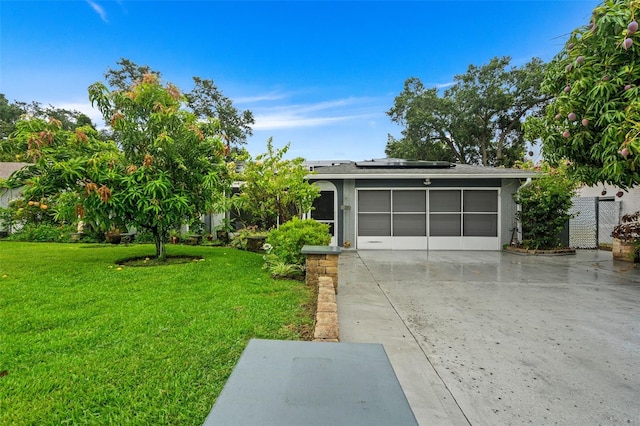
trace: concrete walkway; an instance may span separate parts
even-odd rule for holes
[[[575,256],[531,257],[498,252],[345,251],[340,257],[338,304],[341,342],[377,342],[383,344],[416,417],[421,425],[574,424],[640,424],[640,271],[632,264],[612,261],[609,251],[579,251]]]

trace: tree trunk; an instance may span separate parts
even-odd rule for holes
[[[166,253],[164,243],[162,240],[162,238],[161,234],[157,228],[154,228],[153,231],[154,240],[156,249],[156,257],[157,259],[162,261],[166,260]]]
[[[485,139],[483,137],[481,140],[481,146],[482,164],[483,166],[487,166],[487,144]]]
[[[496,165],[499,166],[503,165],[503,147],[508,133],[514,129],[516,125],[520,123],[520,119],[524,113],[524,112],[517,114],[515,118],[510,122],[506,129],[504,129],[501,133],[497,143],[496,161]]]

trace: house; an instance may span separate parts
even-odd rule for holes
[[[11,200],[23,197],[22,194],[21,188],[12,189],[10,188],[5,188],[0,184],[0,208],[7,208]],[[0,162],[0,181],[4,179],[8,179],[11,175],[13,173],[30,164],[29,163],[13,162]],[[6,225],[0,222],[0,232],[4,233],[13,231],[10,229],[5,229]]]
[[[14,162],[0,162],[0,179],[8,179],[12,173],[21,169],[30,163]],[[4,188],[0,187],[0,208],[4,208],[8,207],[9,201],[16,198],[20,198],[22,195],[20,188],[14,189]]]
[[[4,162],[0,161],[0,179],[9,179],[9,175],[10,177],[13,172],[16,172],[22,168],[29,165],[29,163],[20,163]],[[14,189],[4,188],[0,187],[0,207],[5,207],[5,208],[9,206],[9,201],[22,196],[19,189]]]
[[[500,250],[504,244],[510,244],[515,235],[517,208],[512,196],[525,181],[537,175],[534,171],[476,166],[435,161],[413,161],[387,158],[360,162],[336,162],[329,165],[311,164],[314,173],[308,176],[309,180],[320,186],[321,194],[310,217],[329,224],[333,237],[332,244],[360,249],[425,250]]]

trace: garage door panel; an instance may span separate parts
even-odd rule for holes
[[[392,237],[362,237],[358,236],[357,239],[357,249],[392,249]]]
[[[426,230],[426,214],[393,214],[393,235],[399,237],[424,237],[427,235]]]
[[[443,236],[450,237],[457,237],[461,235],[461,221],[460,214],[430,214],[430,230],[429,235],[439,237]]]
[[[426,190],[393,190],[393,212],[426,212]]]
[[[428,242],[427,238],[423,237],[392,237],[392,250],[427,250],[428,248],[427,242]]]
[[[462,237],[428,237],[428,246],[430,250],[462,250]]]
[[[498,222],[496,214],[465,214],[463,220],[464,233],[462,234],[466,237],[497,237],[498,233]]]
[[[358,212],[370,212],[374,213],[387,212],[391,212],[391,191],[387,190],[369,190],[365,191],[359,191],[358,204]]]
[[[464,206],[464,212],[498,212],[498,200],[496,191],[478,190],[466,190],[463,192]]]
[[[500,250],[500,242],[498,238],[486,237],[464,237],[463,239],[462,250]]]
[[[358,236],[391,236],[391,214],[376,214],[372,213],[370,214],[360,214],[358,219]]]

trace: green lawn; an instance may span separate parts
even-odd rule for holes
[[[260,255],[228,248],[188,246],[168,246],[168,255],[202,255],[205,260],[178,265],[117,268],[114,262],[125,257],[151,255],[155,252],[152,245],[109,246],[101,245],[0,242],[0,417],[1,425],[118,424],[202,424],[250,338],[281,339],[299,339],[313,325],[309,308],[313,300],[313,293],[301,282],[274,280],[261,268],[263,261]]]

